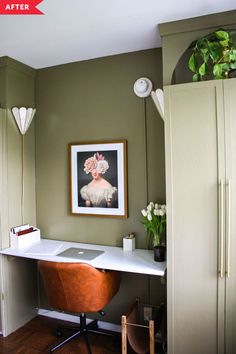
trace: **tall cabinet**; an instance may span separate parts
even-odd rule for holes
[[[165,114],[166,180],[168,214],[167,233],[168,252],[167,256],[168,350],[168,354],[236,354],[236,258],[235,254],[236,250],[236,79],[229,79],[174,85],[165,87]]]

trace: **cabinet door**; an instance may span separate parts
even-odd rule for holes
[[[236,258],[235,254],[236,250],[236,79],[224,80],[224,93],[225,115],[226,139],[226,257],[225,259],[226,263],[225,267],[226,271],[226,353],[231,354],[236,353]]]
[[[218,278],[218,247],[219,227],[218,223],[219,205],[218,191],[219,187],[219,180],[224,178],[224,132],[222,86],[222,81],[210,81],[203,83],[193,83],[165,87],[165,113],[166,123],[165,127],[167,204],[168,209],[167,228],[167,296],[168,326],[168,354],[210,354],[223,353],[224,314],[223,310],[224,302],[224,278]]]

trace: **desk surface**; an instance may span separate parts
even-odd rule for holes
[[[117,271],[154,275],[163,276],[166,268],[166,262],[155,262],[153,259],[153,251],[141,249],[137,249],[133,252],[129,251],[123,251],[123,248],[119,247],[97,245],[62,241],[57,240],[42,239],[38,244],[39,244],[41,251],[44,247],[46,251],[51,245],[62,245],[57,253],[59,253],[71,247],[76,247],[90,249],[94,249],[103,251],[105,252],[92,260],[88,261],[84,261],[77,259],[67,258],[54,255],[51,254],[47,255],[42,252],[38,253],[27,253],[26,249],[9,248],[1,250],[0,253],[4,255],[21,257],[39,260],[45,260],[57,262],[84,262],[90,264],[95,267],[100,269],[119,270]]]

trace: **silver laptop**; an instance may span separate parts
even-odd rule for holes
[[[104,253],[104,251],[98,250],[88,249],[71,247],[66,250],[62,252],[57,254],[56,256],[71,258],[82,260],[92,260],[100,255]]]

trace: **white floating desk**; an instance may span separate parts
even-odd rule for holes
[[[40,252],[31,253],[27,253],[27,250],[14,248],[1,249],[0,254],[39,260],[44,260],[58,262],[85,262],[99,269],[118,270],[118,271],[151,275],[164,276],[166,267],[166,262],[155,262],[153,259],[153,251],[141,249],[137,249],[133,252],[129,251],[123,251],[122,247],[105,246],[89,244],[61,241],[57,240],[41,239],[42,240],[38,243]],[[60,253],[71,247],[75,247],[82,248],[100,250],[105,252],[92,260],[88,261],[84,261],[77,259],[62,257],[51,254],[43,254],[43,249],[45,249],[45,253],[53,245],[62,245],[57,253]]]

